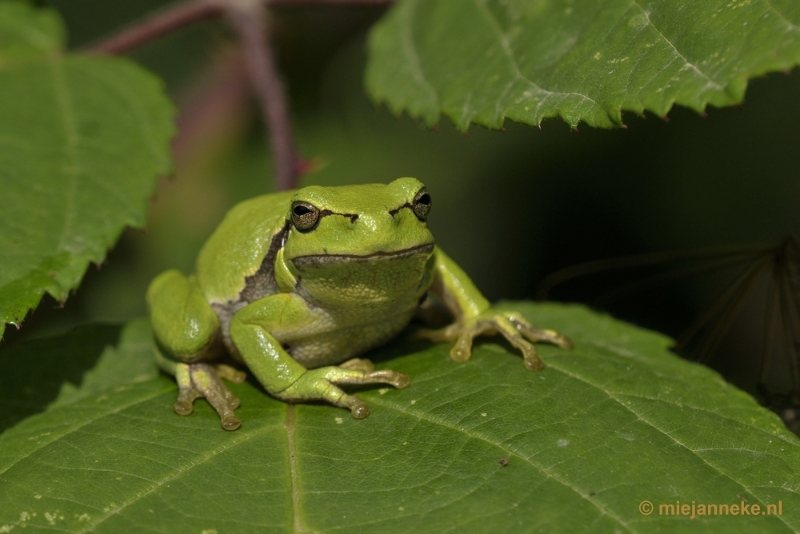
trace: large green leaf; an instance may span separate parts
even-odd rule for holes
[[[194,416],[180,417],[171,412],[177,389],[168,377],[152,378],[146,323],[134,323],[121,332],[93,326],[101,338],[121,337],[117,349],[101,351],[102,342],[86,346],[91,353],[76,359],[82,371],[93,358],[99,362],[78,387],[38,379],[60,355],[56,341],[39,341],[18,345],[1,359],[29,362],[12,370],[0,393],[2,403],[44,387],[58,402],[0,434],[0,533],[19,527],[82,532],[179,532],[350,531],[593,532],[790,532],[800,529],[800,442],[783,428],[778,418],[704,367],[680,360],[667,351],[668,339],[575,306],[516,304],[533,322],[569,333],[577,344],[571,352],[541,346],[546,369],[536,374],[524,370],[520,356],[502,345],[482,341],[469,363],[450,362],[447,347],[396,343],[374,356],[381,365],[410,373],[413,382],[407,390],[369,389],[358,393],[373,407],[370,417],[359,422],[345,411],[326,405],[287,405],[272,399],[251,384],[232,387],[241,400],[242,429],[229,433],[220,429],[217,417],[204,401],[198,401]],[[742,505],[780,505],[781,515],[685,517],[659,515],[659,505],[682,503]],[[56,340],[68,348],[91,331],[82,330]],[[646,499],[656,506],[651,515],[642,515],[638,507]]]
[[[407,112],[433,126],[442,112],[464,131],[471,122],[494,128],[501,127],[505,118],[537,126],[546,117],[560,116],[574,128],[581,120],[593,126],[608,127],[622,123],[621,110],[666,114],[675,103],[701,111],[708,105],[721,106],[742,102],[748,78],[772,71],[789,69],[800,63],[800,2],[793,0],[612,0],[601,2],[594,0],[403,0],[372,30],[366,85],[375,100],[386,103],[394,113]]]
[[[100,262],[126,225],[144,225],[147,203],[159,175],[170,171],[169,141],[174,132],[172,105],[164,95],[160,81],[128,60],[62,53],[64,34],[59,17],[51,10],[34,8],[23,2],[0,1],[0,219],[0,336],[6,322],[19,323],[30,309],[36,306],[45,291],[61,301],[78,284],[89,262]]]

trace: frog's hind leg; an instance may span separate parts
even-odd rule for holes
[[[151,324],[155,340],[154,353],[156,362],[161,369],[175,377],[179,388],[179,395],[174,407],[177,414],[186,415],[193,413],[193,401],[204,396],[219,415],[222,427],[227,430],[235,430],[242,424],[233,412],[241,402],[222,382],[221,377],[235,383],[242,383],[247,375],[227,365],[210,363],[223,352],[217,315],[206,300],[193,278],[188,278],[176,271],[167,271],[155,279],[148,290],[147,300],[150,310]]]

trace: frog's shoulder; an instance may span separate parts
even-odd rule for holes
[[[248,302],[277,291],[273,273],[275,256],[289,230],[286,219],[293,190],[256,197],[242,202],[231,209],[203,247],[198,257],[196,268],[197,279],[207,299],[213,303],[223,303],[242,300]]]

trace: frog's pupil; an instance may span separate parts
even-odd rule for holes
[[[301,205],[294,207],[294,213],[299,216],[305,215],[311,211],[308,207]]]
[[[429,194],[425,193],[427,194],[424,194],[419,198],[417,202],[421,204],[428,205],[431,203],[431,199]]]

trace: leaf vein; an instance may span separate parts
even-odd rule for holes
[[[405,54],[409,61],[408,63],[416,80],[422,85],[422,88],[427,90],[434,100],[436,108],[440,108],[439,98],[436,90],[427,79],[423,70],[420,57],[413,42],[412,29],[413,26],[412,21],[418,2],[415,0],[406,4],[409,5],[407,18],[407,22],[404,26],[405,30],[402,34],[402,47]]]
[[[800,26],[795,24],[777,8],[773,4],[771,0],[765,0],[770,9],[775,12],[778,16],[780,18],[788,25],[790,30],[796,31],[800,31]]]
[[[29,451],[24,455],[19,457],[0,472],[1,476],[21,461],[31,456],[35,453],[53,444],[57,441],[80,430],[85,427],[105,418],[112,416],[140,403],[148,401],[160,395],[164,395],[167,391],[160,391],[152,393],[145,397],[138,398],[131,402],[118,407],[107,413],[95,418],[88,420],[82,424],[70,429],[63,434],[55,436],[50,440],[40,446]],[[173,385],[168,389],[174,389]]]
[[[646,18],[648,23],[671,48],[676,56],[682,60],[689,68],[693,70],[708,82],[706,86],[703,88],[704,90],[711,86],[718,90],[724,90],[723,86],[714,80],[700,69],[693,63],[689,61],[687,57],[680,52],[677,48],[652,21],[650,17],[650,13],[642,7],[638,0],[631,0],[632,4],[638,7]]]
[[[172,474],[157,481],[154,486],[146,491],[135,496],[114,509],[109,511],[106,515],[83,530],[78,532],[82,534],[94,529],[113,515],[118,514],[122,510],[135,503],[152,493],[167,483],[184,475],[192,469],[221,454],[269,431],[275,430],[273,426],[269,425],[253,432],[239,440],[233,440],[222,448],[215,448],[199,458],[176,469]]]
[[[428,413],[419,411],[408,411],[377,398],[371,398],[371,402],[407,415],[413,415],[421,420],[459,432],[473,439],[482,441],[510,455],[518,457],[549,478],[559,483],[566,488],[572,491],[582,499],[596,507],[602,515],[606,515],[615,520],[629,531],[634,532],[629,525],[623,519],[593,500],[589,499],[576,488],[554,473],[550,472],[544,467],[534,462],[530,459],[515,451],[498,443],[492,441],[488,438],[473,431],[468,430],[443,420],[431,417]]]
[[[537,91],[547,94],[546,98],[552,95],[577,96],[586,101],[590,102],[605,113],[605,110],[594,100],[587,95],[576,92],[571,92],[551,91],[543,88],[538,84],[523,74],[511,48],[507,37],[500,26],[496,18],[487,8],[484,3],[477,0],[472,0],[475,5],[487,20],[497,36],[503,51],[514,70],[514,75],[518,78],[526,82]],[[536,115],[539,108],[537,104]]]
[[[65,78],[62,56],[54,53],[49,55],[48,62],[51,68],[56,96],[61,113],[62,124],[66,138],[66,165],[62,168],[65,172],[67,185],[64,197],[64,220],[62,233],[58,241],[57,250],[64,250],[64,244],[68,239],[75,217],[76,200],[79,168],[80,166],[77,147],[78,139],[74,114],[71,99]]]
[[[677,445],[690,452],[714,471],[723,477],[726,478],[746,491],[749,490],[747,486],[741,482],[736,480],[732,477],[694,451],[687,445],[675,438],[668,432],[660,428],[655,424],[645,418],[612,394],[612,392],[603,389],[589,380],[551,363],[551,367],[560,371],[575,379],[596,389],[607,395],[611,399],[618,403],[621,407],[637,417],[637,419],[648,425],[670,439]],[[781,517],[781,521],[791,528],[787,520]]]

